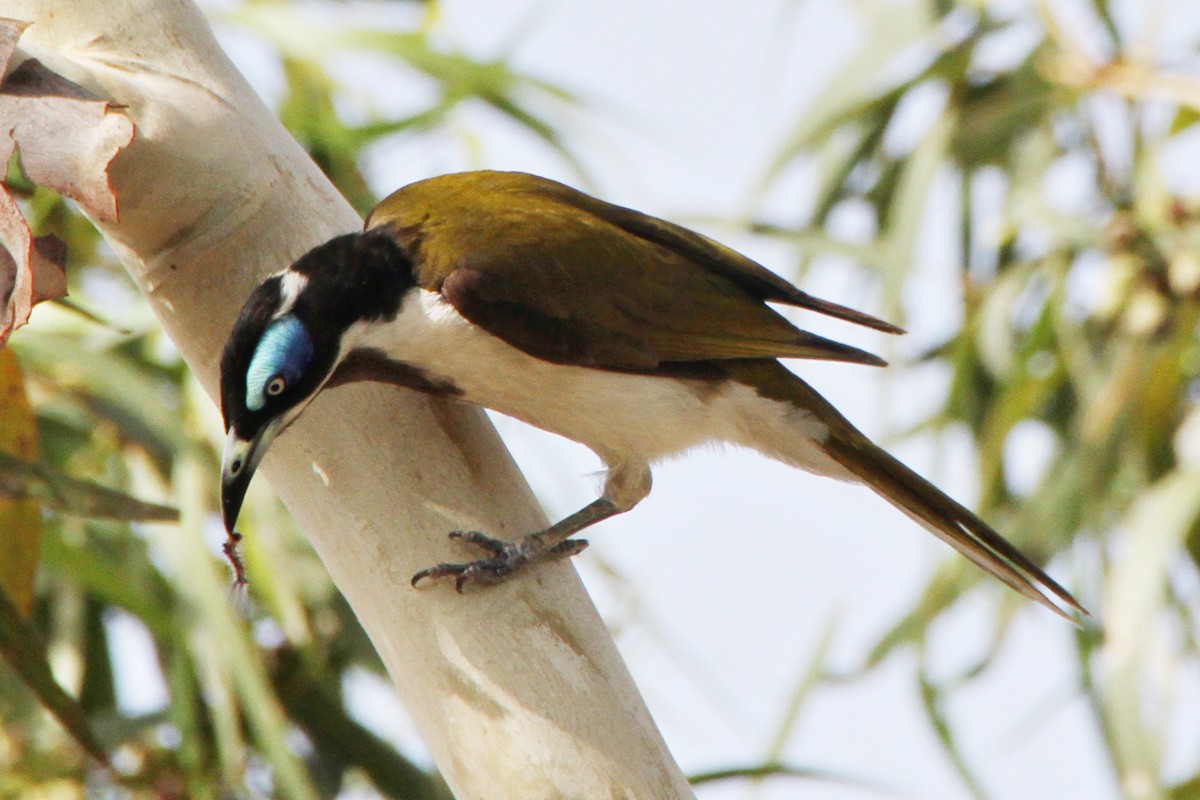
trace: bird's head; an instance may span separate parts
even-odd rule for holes
[[[221,404],[227,435],[222,464],[222,507],[226,529],[232,532],[252,476],[277,434],[295,420],[326,384],[351,347],[355,330],[395,318],[402,293],[411,286],[411,268],[394,241],[384,233],[368,232],[340,236],[313,249],[287,269],[268,278],[251,293],[233,327],[221,358]]]

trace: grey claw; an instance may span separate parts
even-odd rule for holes
[[[453,531],[449,533],[450,538],[480,547],[497,556],[503,554],[508,546],[507,542],[487,535],[479,531]]]
[[[434,580],[453,576],[456,591],[462,595],[468,583],[496,584],[502,582],[528,564],[541,560],[569,558],[584,550],[589,544],[585,539],[568,539],[548,548],[538,549],[530,545],[531,538],[514,543],[509,543],[476,531],[454,531],[449,534],[450,538],[479,547],[491,553],[491,557],[463,563],[443,563],[417,572],[409,582],[416,589],[420,582],[427,579]]]

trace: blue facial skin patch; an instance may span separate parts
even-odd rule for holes
[[[298,381],[314,356],[312,341],[304,325],[294,316],[286,315],[270,323],[264,332],[248,368],[246,384],[247,388],[246,407],[252,411],[258,411],[264,406],[266,398],[266,386],[277,375],[282,376],[287,385],[291,385]]]

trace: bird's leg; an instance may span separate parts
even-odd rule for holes
[[[544,560],[570,557],[582,551],[589,543],[585,540],[568,538],[586,527],[621,512],[620,508],[606,498],[601,497],[557,523],[514,542],[506,542],[476,531],[455,531],[450,534],[452,538],[475,545],[491,553],[491,557],[463,563],[442,563],[414,574],[411,582],[414,587],[424,579],[435,579],[454,576],[456,589],[461,593],[466,583],[473,581],[490,584],[500,583],[527,565]]]
[[[473,581],[488,584],[501,583],[526,566],[540,561],[571,557],[587,547],[588,541],[569,538],[587,527],[631,508],[648,494],[651,482],[648,464],[619,464],[610,468],[602,497],[543,530],[530,534],[515,542],[506,542],[477,531],[455,531],[450,534],[451,538],[472,544],[491,553],[491,557],[463,563],[444,563],[422,570],[413,576],[411,583],[415,588],[422,580],[455,577],[455,588],[461,593],[467,583]]]

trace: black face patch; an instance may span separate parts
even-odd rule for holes
[[[390,321],[398,315],[403,295],[414,285],[411,262],[397,243],[381,230],[339,236],[307,252],[289,270],[305,279],[294,295],[288,317],[301,327],[311,349],[301,372],[284,376],[283,386],[277,394],[262,390],[273,376],[258,375],[253,394],[255,408],[248,407],[247,377],[264,336],[285,299],[283,277],[279,274],[266,279],[248,298],[226,344],[221,361],[221,402],[226,428],[234,428],[239,436],[248,440],[270,420],[283,414],[315,392],[334,367],[344,332],[357,321]]]
[[[308,278],[308,284],[297,300],[295,313],[308,323],[311,331],[323,327],[336,329],[339,336],[356,321],[390,321],[398,315],[403,295],[415,285],[411,261],[397,243],[382,230],[338,236],[310,251],[292,266],[293,271]]]

